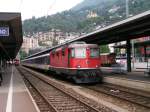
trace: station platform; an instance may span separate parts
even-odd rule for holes
[[[29,92],[25,85],[21,76],[15,67],[16,66],[10,66],[6,68],[5,67],[3,74],[3,81],[1,86],[0,87],[0,112],[38,112],[38,107],[37,109],[36,105]]]
[[[103,67],[102,71],[104,76],[104,82],[114,84],[121,86],[127,87],[140,90],[143,91],[150,92],[150,76],[147,75],[140,71],[141,72],[137,71],[127,72],[123,71],[115,70],[117,72],[115,72],[109,68],[110,69],[104,69]]]

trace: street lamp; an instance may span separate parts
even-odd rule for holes
[[[126,18],[130,17],[129,16],[129,8],[128,3],[129,5],[129,0],[126,0]]]

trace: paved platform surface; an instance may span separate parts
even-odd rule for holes
[[[16,66],[9,66],[11,67],[7,67],[4,71],[3,76],[3,82],[1,87],[0,88],[0,112],[38,112],[38,108],[37,110],[35,103],[34,105],[34,101],[31,98],[28,92],[27,88],[26,88],[22,78],[19,73],[15,67]]]
[[[110,69],[104,70],[103,68],[102,72],[103,71],[104,78],[104,82],[110,83],[126,87],[128,87],[141,90],[143,91],[150,92],[150,76],[149,76],[145,74],[143,73],[145,72],[136,72],[138,71],[131,72],[127,73],[129,72],[119,72],[119,70],[116,72],[118,73],[116,73]]]
[[[103,74],[104,72],[104,76],[110,76],[124,78],[135,80],[143,81],[147,81],[150,82],[150,76],[149,76],[145,74],[143,73],[145,72],[137,72],[139,71],[129,72],[117,73],[110,71],[104,71]]]

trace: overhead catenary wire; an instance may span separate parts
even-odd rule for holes
[[[49,12],[53,7],[55,4],[57,0],[54,0],[47,10],[46,17],[47,17]]]

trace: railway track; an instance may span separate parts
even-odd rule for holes
[[[20,73],[25,77],[25,79],[29,85],[30,88],[34,89],[35,92],[36,90],[39,95],[38,95],[37,99],[41,99],[39,102],[39,106],[41,103],[43,112],[45,112],[45,110],[48,112],[117,112],[103,105],[101,105],[93,101],[74,92],[69,90],[69,89],[64,88],[63,85],[58,84],[52,81],[48,81],[40,78],[35,75],[32,73],[21,68],[19,68]],[[42,102],[45,101],[45,103]]]
[[[150,109],[150,98],[149,96],[145,96],[134,92],[132,90],[132,92],[124,88],[121,88],[118,86],[106,84],[101,84],[103,85],[89,86],[86,88],[93,90],[97,92],[100,92],[105,94],[110,95],[114,97],[116,97],[120,99],[125,100],[134,104],[136,104],[144,107]]]
[[[41,112],[56,112],[56,111],[49,103],[40,93],[34,86],[34,85],[31,84],[29,80],[25,77],[24,73],[19,69],[18,70],[21,74],[25,83],[26,86],[30,92],[30,93],[32,96],[38,107],[40,111]]]

